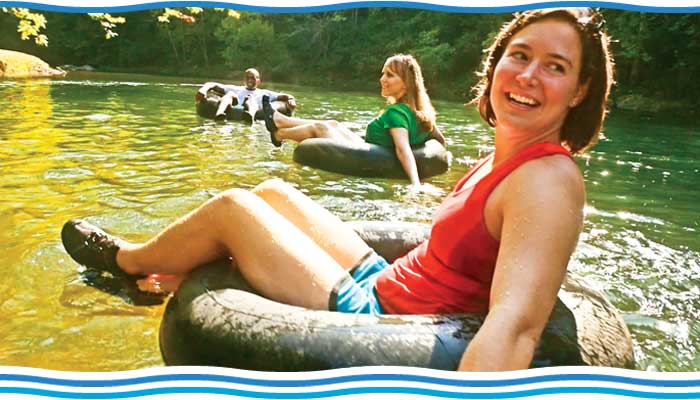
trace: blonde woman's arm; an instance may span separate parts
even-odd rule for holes
[[[430,138],[434,139],[441,143],[445,148],[447,147],[446,142],[445,136],[437,125],[435,125],[433,130],[430,134]]]
[[[389,131],[394,142],[396,155],[412,185],[416,186],[420,186],[420,181],[415,160],[415,157],[409,143],[409,132],[404,128],[389,128]]]

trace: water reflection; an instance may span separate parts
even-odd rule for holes
[[[0,260],[7,275],[0,285],[0,364],[75,370],[122,370],[161,365],[156,336],[162,307],[131,307],[115,297],[93,289],[80,280],[83,270],[64,253],[58,238],[61,224],[69,218],[89,216],[91,221],[135,241],[144,239],[219,191],[232,187],[250,188],[271,176],[285,179],[343,218],[428,222],[442,196],[406,192],[404,181],[347,177],[293,164],[292,145],[274,149],[262,124],[247,126],[204,121],[195,116],[192,97],[197,83],[159,78],[91,74],[88,79],[3,82],[0,86],[0,97],[7,99],[0,113],[0,238],[3,244]],[[699,370],[700,304],[700,243],[697,239],[700,217],[694,202],[700,182],[695,154],[700,154],[700,138],[695,127],[638,121],[632,116],[613,113],[604,138],[586,158],[579,159],[588,190],[585,229],[569,269],[605,291],[623,312],[631,328],[641,368],[664,370]],[[482,156],[493,150],[492,136],[475,111],[456,103],[438,101],[439,123],[445,130],[454,157],[452,170],[427,182],[446,192]],[[382,110],[382,100],[373,94],[320,92],[301,87],[281,87],[299,97],[299,116],[352,121],[351,128],[359,131]]]

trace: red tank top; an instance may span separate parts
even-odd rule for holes
[[[395,314],[434,314],[484,312],[488,310],[490,290],[500,243],[488,232],[484,219],[485,204],[495,187],[514,170],[527,161],[550,155],[561,154],[571,157],[570,153],[558,143],[537,143],[522,150],[503,162],[478,181],[467,186],[466,182],[481,168],[491,168],[493,154],[482,159],[458,182],[453,191],[444,200],[434,214],[430,238],[402,257],[398,259],[378,277],[375,287],[380,304],[385,312]]]

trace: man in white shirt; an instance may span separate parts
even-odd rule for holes
[[[294,97],[288,94],[275,92],[265,89],[260,89],[259,86],[261,82],[260,73],[254,68],[250,68],[245,71],[243,80],[244,86],[229,85],[225,85],[215,82],[207,82],[198,90],[195,96],[197,102],[205,100],[208,92],[213,90],[222,96],[219,103],[215,114],[214,119],[219,120],[224,120],[230,107],[238,106],[242,107],[243,112],[241,115],[243,120],[251,125],[255,119],[255,115],[258,110],[262,109],[262,97],[265,95],[269,96],[271,102],[278,101],[285,102],[290,113],[295,109],[296,105]]]

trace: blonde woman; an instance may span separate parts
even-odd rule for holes
[[[412,185],[420,185],[416,163],[411,147],[425,143],[428,139],[433,138],[445,145],[445,138],[435,124],[436,114],[425,88],[421,69],[415,58],[410,55],[399,54],[388,58],[383,66],[380,81],[382,95],[389,105],[383,113],[368,124],[364,138],[336,121],[330,120],[312,120],[288,117],[272,109],[263,97],[266,126],[270,134],[272,143],[279,147],[284,139],[299,142],[311,138],[330,138],[349,141],[363,141],[395,149],[397,157]]]

